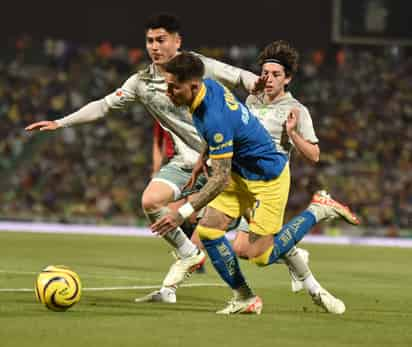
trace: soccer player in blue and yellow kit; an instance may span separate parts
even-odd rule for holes
[[[191,53],[182,52],[165,65],[167,87],[167,94],[176,106],[190,107],[194,125],[205,142],[203,154],[194,170],[198,170],[207,155],[211,160],[212,174],[205,186],[177,211],[171,212],[151,226],[154,232],[163,235],[174,229],[193,213],[207,206],[204,216],[197,227],[197,231],[215,268],[223,280],[233,289],[235,296],[224,309],[217,312],[223,314],[246,313],[261,313],[262,301],[249,287],[240,269],[237,258],[224,234],[228,224],[234,219],[244,214],[247,209],[253,208],[252,219],[249,226],[249,246],[247,252],[247,258],[258,265],[263,266],[272,264],[289,251],[318,221],[313,205],[282,227],[284,211],[288,197],[290,181],[286,155],[277,151],[269,134],[253,114],[233,96],[229,90],[214,80],[203,79],[204,69],[202,61]],[[339,214],[354,225],[359,223],[355,215],[347,208],[336,202]],[[322,201],[318,201],[315,205],[322,208]]]

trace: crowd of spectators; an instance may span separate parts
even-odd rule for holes
[[[152,119],[140,105],[136,104],[125,113],[115,114],[91,124],[63,129],[57,132],[32,135],[25,132],[23,128],[35,120],[54,119],[72,112],[88,102],[102,97],[115,89],[136,70],[148,64],[143,50],[105,43],[95,46],[82,46],[59,40],[47,39],[40,43],[33,42],[29,37],[20,37],[0,60],[0,169],[2,173],[0,203],[0,218],[134,223],[143,217],[139,198],[150,177]],[[321,51],[303,52],[300,71],[293,84],[291,90],[311,111],[322,151],[320,164],[313,167],[294,156],[292,171],[294,178],[288,211],[295,212],[306,205],[315,189],[326,187],[339,198],[349,203],[361,216],[365,224],[371,228],[385,226],[393,230],[410,227],[412,220],[412,62],[394,50],[373,52],[361,49],[345,48],[332,55]],[[200,52],[257,72],[256,59],[258,47],[233,47],[224,49],[198,48]]]

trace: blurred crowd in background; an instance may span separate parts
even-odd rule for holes
[[[145,223],[140,205],[140,198],[144,188],[150,179],[153,119],[140,105],[136,104],[125,113],[114,114],[96,122],[60,130],[52,133],[28,134],[23,128],[34,121],[59,118],[76,110],[90,101],[101,98],[119,87],[131,74],[149,63],[143,49],[113,45],[108,42],[95,46],[83,46],[64,41],[49,39],[35,43],[28,35],[16,39],[15,45],[2,54],[0,60],[0,168],[1,174],[0,215],[1,219],[38,220],[134,224]],[[332,55],[321,51],[301,52],[300,70],[291,87],[292,94],[309,108],[320,141],[321,159],[317,166],[310,166],[294,154],[292,168],[293,183],[289,203],[288,216],[307,206],[314,191],[326,187],[338,198],[350,204],[360,215],[368,231],[383,230],[385,235],[398,236],[401,229],[410,228],[412,220],[412,60],[400,54],[396,49],[374,51],[344,47]],[[259,73],[256,63],[259,47],[234,47],[212,48],[198,47],[195,51]]]

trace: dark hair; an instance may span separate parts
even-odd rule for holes
[[[275,41],[266,46],[260,54],[258,58],[258,63],[262,66],[266,62],[272,60],[276,60],[284,67],[286,76],[289,77],[293,75],[297,72],[298,66],[299,54],[295,48],[291,46],[288,42],[281,40]]]
[[[147,21],[145,25],[145,30],[146,32],[151,29],[157,29],[162,28],[166,30],[167,32],[172,33],[179,33],[180,31],[180,23],[178,18],[171,14],[164,13],[160,14],[157,14],[150,17]]]
[[[166,72],[172,74],[176,77],[179,82],[184,82],[193,79],[202,79],[205,72],[205,68],[203,63],[201,59],[197,56],[188,52],[184,51],[177,55],[163,66]]]

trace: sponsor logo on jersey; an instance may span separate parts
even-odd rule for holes
[[[224,138],[223,134],[219,133],[215,133],[217,134],[214,134],[214,140],[216,143],[220,143],[223,142]]]

